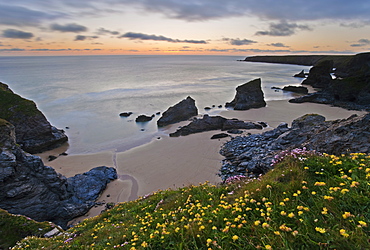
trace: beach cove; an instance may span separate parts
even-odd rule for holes
[[[97,202],[107,203],[111,202],[115,203],[129,201],[156,191],[170,188],[174,189],[180,187],[199,184],[207,181],[213,184],[221,183],[221,179],[218,175],[223,157],[219,153],[220,147],[230,139],[226,138],[214,140],[209,138],[220,131],[211,131],[174,138],[167,136],[179,126],[189,123],[183,122],[171,125],[160,131],[160,140],[158,136],[148,143],[122,152],[106,151],[90,154],[60,156],[56,160],[48,161],[48,156],[61,153],[66,149],[60,148],[39,154],[45,164],[52,167],[58,172],[68,177],[87,171],[91,168],[104,165],[116,168],[119,178],[110,183]],[[292,104],[285,100],[278,101],[268,101],[266,107],[241,111],[228,110],[222,111],[220,115],[227,118],[235,118],[246,121],[264,121],[270,126],[262,130],[247,130],[243,133],[260,133],[276,127],[283,122],[290,124],[295,119],[306,114],[319,114],[325,116],[327,120],[331,120],[347,118],[353,114],[361,115],[367,112],[351,111],[327,105],[310,103],[298,104]],[[94,208],[87,214],[81,218],[76,218],[73,222],[77,222],[84,218],[98,215],[105,206],[99,206]]]

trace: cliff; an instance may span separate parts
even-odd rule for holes
[[[94,205],[94,202],[105,188],[108,182],[117,178],[115,169],[106,167],[98,167],[93,169],[86,173],[67,178],[58,173],[52,168],[44,165],[40,157],[25,153],[16,143],[16,136],[15,127],[7,121],[0,118],[0,207],[14,214],[20,214],[25,215],[37,221],[51,221],[63,227],[66,227],[68,221],[84,214]]]
[[[22,149],[30,153],[37,153],[60,146],[60,145],[68,140],[68,139],[62,130],[59,130],[50,124],[40,110],[39,111],[34,102],[26,99],[16,94],[5,84],[0,82],[0,118],[8,121],[15,126],[16,143],[20,145]]]

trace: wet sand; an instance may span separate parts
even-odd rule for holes
[[[196,185],[208,181],[215,184],[222,180],[217,175],[223,158],[219,153],[221,145],[230,139],[226,138],[211,140],[211,136],[221,131],[211,131],[172,139],[168,134],[175,131],[177,127],[187,122],[166,127],[160,136],[149,143],[123,152],[106,151],[93,154],[60,156],[54,161],[47,161],[48,155],[58,155],[63,152],[62,148],[40,154],[46,165],[53,167],[58,172],[68,177],[85,172],[97,166],[107,166],[116,167],[119,179],[111,182],[101,196],[98,201],[115,203],[133,200],[141,196],[160,190],[185,186],[192,184]],[[293,120],[303,115],[311,113],[320,114],[330,120],[346,118],[355,113],[362,114],[366,112],[352,111],[326,105],[308,103],[300,104],[291,104],[286,101],[269,101],[267,107],[242,111],[236,111],[230,110],[222,111],[220,115],[229,118],[236,118],[248,121],[263,121],[269,123],[269,128],[262,130],[250,130],[245,132],[259,133],[274,128],[284,121],[290,125]],[[100,206],[91,210],[85,217],[98,215],[105,206]]]

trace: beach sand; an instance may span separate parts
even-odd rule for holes
[[[202,183],[208,181],[213,184],[218,184],[221,180],[217,174],[221,166],[222,157],[219,153],[220,148],[229,138],[211,140],[210,137],[221,131],[212,131],[175,138],[169,137],[168,134],[175,131],[178,126],[189,123],[183,122],[165,128],[160,136],[149,143],[123,152],[115,152],[109,151],[92,154],[59,156],[55,161],[47,161],[48,155],[57,155],[63,152],[63,148],[58,149],[39,154],[46,165],[53,167],[56,171],[68,177],[85,172],[96,166],[109,166],[117,168],[118,179],[110,183],[99,199],[100,202],[121,202],[133,200],[139,197],[156,191]],[[259,133],[274,128],[284,121],[290,125],[293,120],[303,115],[312,113],[324,115],[328,120],[346,118],[353,114],[364,114],[365,112],[347,110],[326,105],[309,103],[297,104],[291,104],[285,101],[268,101],[266,107],[244,111],[224,110],[220,115],[227,118],[236,118],[247,121],[260,121],[267,122],[269,127],[263,130],[248,130],[249,133]],[[85,216],[75,219],[74,223],[86,217],[91,217],[100,213],[104,206],[94,208]]]

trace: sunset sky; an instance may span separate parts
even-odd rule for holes
[[[58,55],[129,54],[200,54],[233,55],[284,54],[306,54],[310,53],[331,54],[353,54],[370,50],[370,0],[312,0],[308,1],[298,0],[126,0],[0,0],[0,56],[25,55]]]

